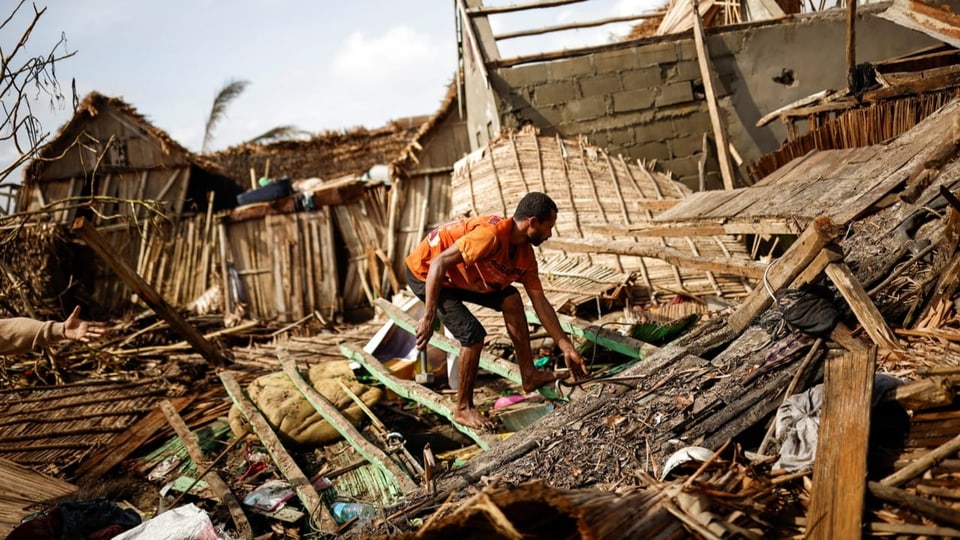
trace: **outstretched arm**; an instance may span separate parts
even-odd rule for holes
[[[547,299],[542,290],[526,288],[526,291],[532,302],[535,311],[542,325],[564,354],[565,364],[570,370],[576,380],[581,380],[587,377],[588,373],[583,358],[577,351],[570,339],[562,330],[559,320],[553,307]]]
[[[452,245],[432,260],[425,282],[425,304],[424,315],[417,324],[416,333],[416,345],[418,350],[425,350],[435,328],[436,312],[439,302],[440,293],[447,268],[462,262],[464,258],[456,245]]]

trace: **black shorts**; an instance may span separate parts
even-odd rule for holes
[[[500,312],[505,299],[513,295],[519,295],[519,291],[514,286],[510,285],[498,291],[483,293],[453,288],[441,288],[438,309],[440,319],[443,324],[463,346],[469,346],[482,343],[487,334],[482,325],[463,303],[468,302],[490,308]],[[413,275],[409,268],[405,266],[407,282],[412,291],[421,301],[425,301],[425,282]]]

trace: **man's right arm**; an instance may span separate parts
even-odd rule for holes
[[[438,305],[440,293],[443,283],[446,270],[450,267],[463,262],[463,257],[457,245],[454,244],[432,259],[425,281],[425,303],[424,314],[418,323],[416,330],[416,344],[418,350],[424,350],[431,337],[435,326],[436,312]]]
[[[18,354],[30,351],[38,347],[54,343],[64,338],[64,323],[49,321],[44,322],[24,317],[0,319],[0,354]]]

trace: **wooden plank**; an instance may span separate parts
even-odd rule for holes
[[[481,356],[479,365],[483,369],[496,374],[517,384],[523,384],[518,365],[481,351]],[[408,314],[384,298],[378,298],[375,303],[398,327],[414,335],[417,322]],[[434,346],[448,353],[459,355],[461,348],[460,343],[435,331],[429,343]]]
[[[248,540],[253,538],[251,526],[244,513],[241,504],[229,487],[215,470],[209,470],[201,477],[213,491],[219,500],[226,505],[240,535]],[[171,402],[167,400],[162,400],[159,405],[168,422],[176,433],[194,464],[200,469],[202,464],[206,462],[197,440],[197,436],[191,432]]]
[[[872,495],[897,506],[906,507],[930,519],[949,524],[960,526],[960,515],[954,507],[934,502],[930,500],[890,486],[886,486],[878,482],[870,481],[867,485]]]
[[[807,516],[807,538],[829,540],[836,538],[860,538],[864,504],[871,403],[875,370],[876,349],[872,348],[868,351],[852,352],[826,362],[824,392],[810,505]]]
[[[264,445],[280,472],[293,488],[309,516],[315,516],[319,511],[320,519],[316,525],[321,533],[333,533],[336,529],[336,524],[328,508],[323,504],[317,491],[282,444],[265,418],[256,406],[246,395],[230,371],[222,371],[218,373],[224,387],[232,400]]]
[[[705,43],[703,22],[700,16],[698,0],[692,0],[693,6],[693,32],[698,61],[716,145],[718,159],[725,189],[730,190],[734,189],[734,174],[728,154],[728,145],[726,133],[721,121],[719,114],[716,96],[713,87],[712,77],[714,72],[710,65],[709,53]]]
[[[675,266],[692,269],[704,270],[726,274],[756,278],[762,277],[766,264],[750,260],[725,257],[708,257],[689,255],[673,248],[661,246],[644,245],[627,241],[618,241],[606,242],[599,245],[595,242],[581,239],[564,239],[552,238],[550,244],[551,248],[583,253],[611,253],[653,258],[665,261]]]
[[[122,260],[115,256],[115,250],[104,242],[92,224],[84,218],[80,217],[75,220],[72,228],[87,244],[120,278],[131,289],[177,332],[189,343],[206,359],[216,366],[224,363],[219,351],[212,343],[208,341],[191,325],[151,287],[134,271]]]
[[[490,450],[491,444],[478,431],[455,422],[455,404],[449,398],[439,395],[412,381],[395,378],[387,371],[377,359],[354,344],[345,342],[340,344],[341,351],[346,357],[359,363],[375,378],[388,388],[404,398],[413,400],[449,420],[454,427],[475,441],[482,450]]]
[[[844,229],[836,227],[828,218],[818,218],[798,238],[790,248],[768,270],[766,279],[774,291],[787,285],[810,264],[827,244],[842,233]],[[736,311],[728,318],[728,324],[736,334],[742,333],[754,318],[769,306],[772,300],[765,287],[757,287],[748,296]]]
[[[83,485],[90,485],[96,482],[111,469],[137,450],[159,430],[167,425],[164,419],[164,414],[158,406],[138,421],[127,428],[127,430],[113,439],[109,444],[89,456],[79,465],[74,474],[77,483]],[[174,398],[170,400],[175,410],[181,410],[194,400],[193,396]]]
[[[575,317],[558,313],[557,316],[562,330],[567,333],[593,342],[612,351],[623,354],[631,358],[642,359],[648,355],[657,352],[659,348],[645,342],[618,333]],[[530,311],[526,311],[526,319],[533,324],[541,324],[536,314]]]
[[[893,351],[899,351],[901,347],[895,335],[886,323],[883,317],[862,286],[844,262],[834,262],[826,265],[825,272],[848,303],[861,325],[877,346]]]
[[[581,2],[585,0],[539,0],[531,2],[497,6],[490,6],[472,7],[465,10],[466,14],[472,16],[480,16],[494,14],[499,14],[526,10],[556,7]]]
[[[347,418],[325,397],[306,382],[298,371],[294,360],[281,351],[278,355],[283,370],[305,398],[324,419],[341,434],[344,438],[360,455],[394,481],[403,493],[410,494],[417,490],[417,486],[405,472],[380,449],[367,440]]]

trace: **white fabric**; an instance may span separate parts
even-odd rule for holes
[[[226,540],[216,530],[205,512],[191,503],[166,511],[134,528],[114,537],[113,540]]]

